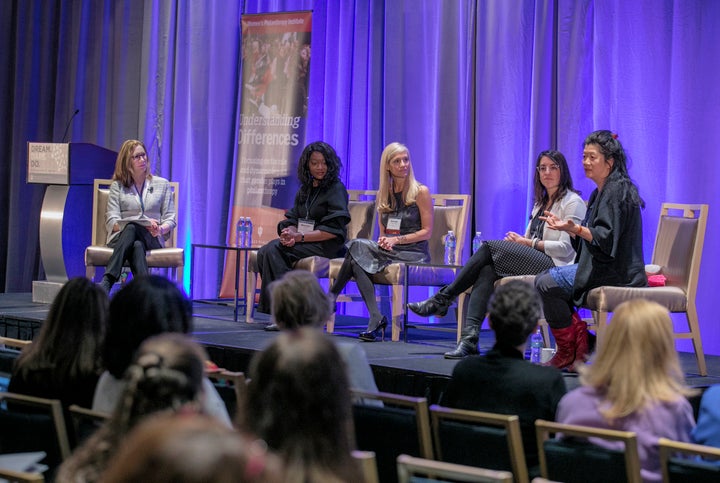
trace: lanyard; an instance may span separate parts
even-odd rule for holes
[[[305,204],[306,210],[306,218],[310,220],[309,211],[310,207],[313,205],[319,195],[320,190],[318,187],[317,193],[316,191],[314,198],[313,198],[308,205],[309,198],[310,198],[309,194],[306,200]]]
[[[142,187],[142,191],[138,191],[137,187],[134,183],[133,186],[134,186],[137,193],[138,193],[139,199],[141,206],[141,210],[142,210],[141,214],[144,214],[145,208],[144,209],[143,195],[145,184],[145,180]]]

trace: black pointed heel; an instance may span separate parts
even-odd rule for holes
[[[418,315],[427,317],[428,316],[436,315],[443,318],[447,313],[450,305],[450,303],[445,303],[441,301],[438,301],[436,297],[433,297],[421,302],[408,303],[407,306],[411,311]]]
[[[384,315],[374,329],[363,332],[359,334],[359,339],[366,342],[372,342],[376,341],[378,335],[380,335],[383,342],[384,340],[385,329],[388,323],[387,319]]]

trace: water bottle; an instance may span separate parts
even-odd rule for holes
[[[237,223],[236,228],[236,247],[245,247],[245,242],[246,222],[244,217],[240,217]]]
[[[245,247],[252,247],[253,225],[252,221],[250,217],[246,217],[245,224],[245,238],[244,243],[245,241]]]
[[[477,252],[482,244],[481,233],[480,231],[477,231],[473,239],[472,244],[472,252],[473,254]]]
[[[454,233],[451,229],[447,234],[445,240],[445,261],[444,259],[446,265],[455,265],[456,238]]]
[[[540,327],[538,327],[531,337],[530,342],[530,362],[534,364],[538,364],[541,362],[541,358],[542,350],[544,345],[543,338]]]

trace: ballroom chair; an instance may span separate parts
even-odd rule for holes
[[[536,420],[536,432],[539,454],[541,477],[563,482],[604,483],[609,481],[618,482],[638,483],[642,481],[640,471],[641,467],[638,450],[636,433],[631,432],[603,429]],[[586,438],[593,438],[623,442],[625,446],[624,451],[607,449],[591,443]],[[549,433],[560,434],[571,439],[549,439]]]
[[[8,469],[0,467],[0,480],[12,483],[41,483],[45,481],[45,479],[42,473],[21,471],[15,471]]]
[[[244,397],[246,386],[246,378],[243,372],[228,371],[227,369],[220,368],[212,371],[206,371],[206,375],[211,381],[226,405],[228,412],[232,420],[234,420],[241,402]]]
[[[438,405],[431,405],[430,412],[433,432],[434,450],[438,461],[479,467],[492,470],[511,471],[518,483],[527,483],[529,479],[523,446],[519,418],[515,415],[507,415],[443,407]]]
[[[358,238],[373,238],[376,215],[375,205],[376,191],[372,190],[348,190],[348,210],[350,214],[350,221],[347,227],[347,240]],[[254,305],[259,269],[257,265],[257,251],[252,251],[248,253],[247,272],[247,283],[245,289],[245,300],[247,301],[246,318],[246,323],[252,323],[254,316]],[[313,256],[298,260],[293,268],[306,270],[311,272],[318,278],[328,278],[330,259],[318,256]],[[328,324],[328,332],[334,332],[334,318]]]
[[[681,483],[685,482],[702,483],[720,482],[720,448],[674,441],[666,438],[660,438],[658,442],[659,446],[661,466],[663,474],[663,483]]]
[[[604,286],[589,290],[584,308],[591,309],[597,330],[598,344],[602,343],[604,329],[608,321],[608,314],[624,301],[640,298],[654,301],[665,307],[672,313],[684,313],[688,323],[688,331],[674,333],[676,339],[691,339],[693,345],[699,371],[701,376],[707,376],[707,371],[700,332],[696,304],[696,298],[701,259],[708,216],[708,204],[686,204],[664,203],[661,209],[651,264],[661,267],[661,272],[666,278],[666,285],[658,287],[624,287]]]
[[[493,470],[420,458],[400,454],[397,459],[398,483],[426,483],[430,481],[443,482],[502,483],[512,483],[514,480],[511,472]]]
[[[397,480],[396,459],[401,453],[431,459],[433,456],[427,400],[423,398],[413,397],[381,392],[375,393],[352,391],[353,399],[362,401],[353,403],[353,416],[355,429],[357,448],[364,451],[373,451],[376,455],[379,478],[384,482],[392,482]],[[383,405],[370,404],[379,402]]]
[[[51,476],[63,460],[69,456],[71,451],[62,406],[59,400],[54,400],[11,393],[0,393],[0,400],[5,405],[0,410],[0,454],[44,451],[47,457],[40,462],[48,466],[48,471]]]
[[[375,452],[369,451],[352,450],[352,458],[359,463],[364,479],[364,483],[379,483],[377,464]]]
[[[401,331],[405,331],[405,340],[407,328],[432,324],[407,324],[407,314],[406,299],[409,286],[430,286],[441,287],[452,282],[458,269],[444,266],[444,239],[449,230],[455,231],[456,239],[456,258],[458,265],[461,260],[468,226],[470,195],[451,195],[437,194],[432,196],[433,204],[433,230],[429,245],[431,259],[430,264],[416,264],[392,263],[383,270],[371,277],[374,284],[391,286],[392,295],[392,341],[399,341]],[[466,294],[464,292],[458,299],[458,322],[457,335],[459,341],[464,318]],[[343,259],[334,259],[330,261],[329,276],[331,286],[337,278]]]
[[[112,179],[94,179],[92,235],[91,246],[86,247],[85,254],[86,277],[90,279],[94,279],[97,267],[106,267],[114,250],[106,245],[107,233],[105,226],[105,216]],[[156,268],[170,269],[176,282],[181,283],[182,279],[184,263],[184,249],[177,246],[177,226],[171,233],[165,244],[164,248],[150,250],[145,253],[149,269]],[[172,191],[178,220],[180,219],[179,206],[179,182],[169,182]],[[125,266],[129,266],[126,261]]]
[[[101,426],[110,416],[110,414],[73,404],[69,406],[68,411],[72,425],[72,429],[69,439],[73,450],[79,446]]]

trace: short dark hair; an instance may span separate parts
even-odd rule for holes
[[[492,328],[496,335],[496,342],[500,345],[515,347],[523,344],[531,333],[536,329],[540,315],[540,299],[534,287],[530,284],[523,281],[513,280],[497,288],[489,302],[489,317]]]
[[[135,278],[125,286],[111,299],[108,329],[103,352],[106,369],[116,378],[122,378],[125,371],[130,364],[135,353],[144,340],[154,335],[169,332],[174,332],[186,334],[192,331],[192,312],[190,302],[177,285],[166,278],[155,275]]]

